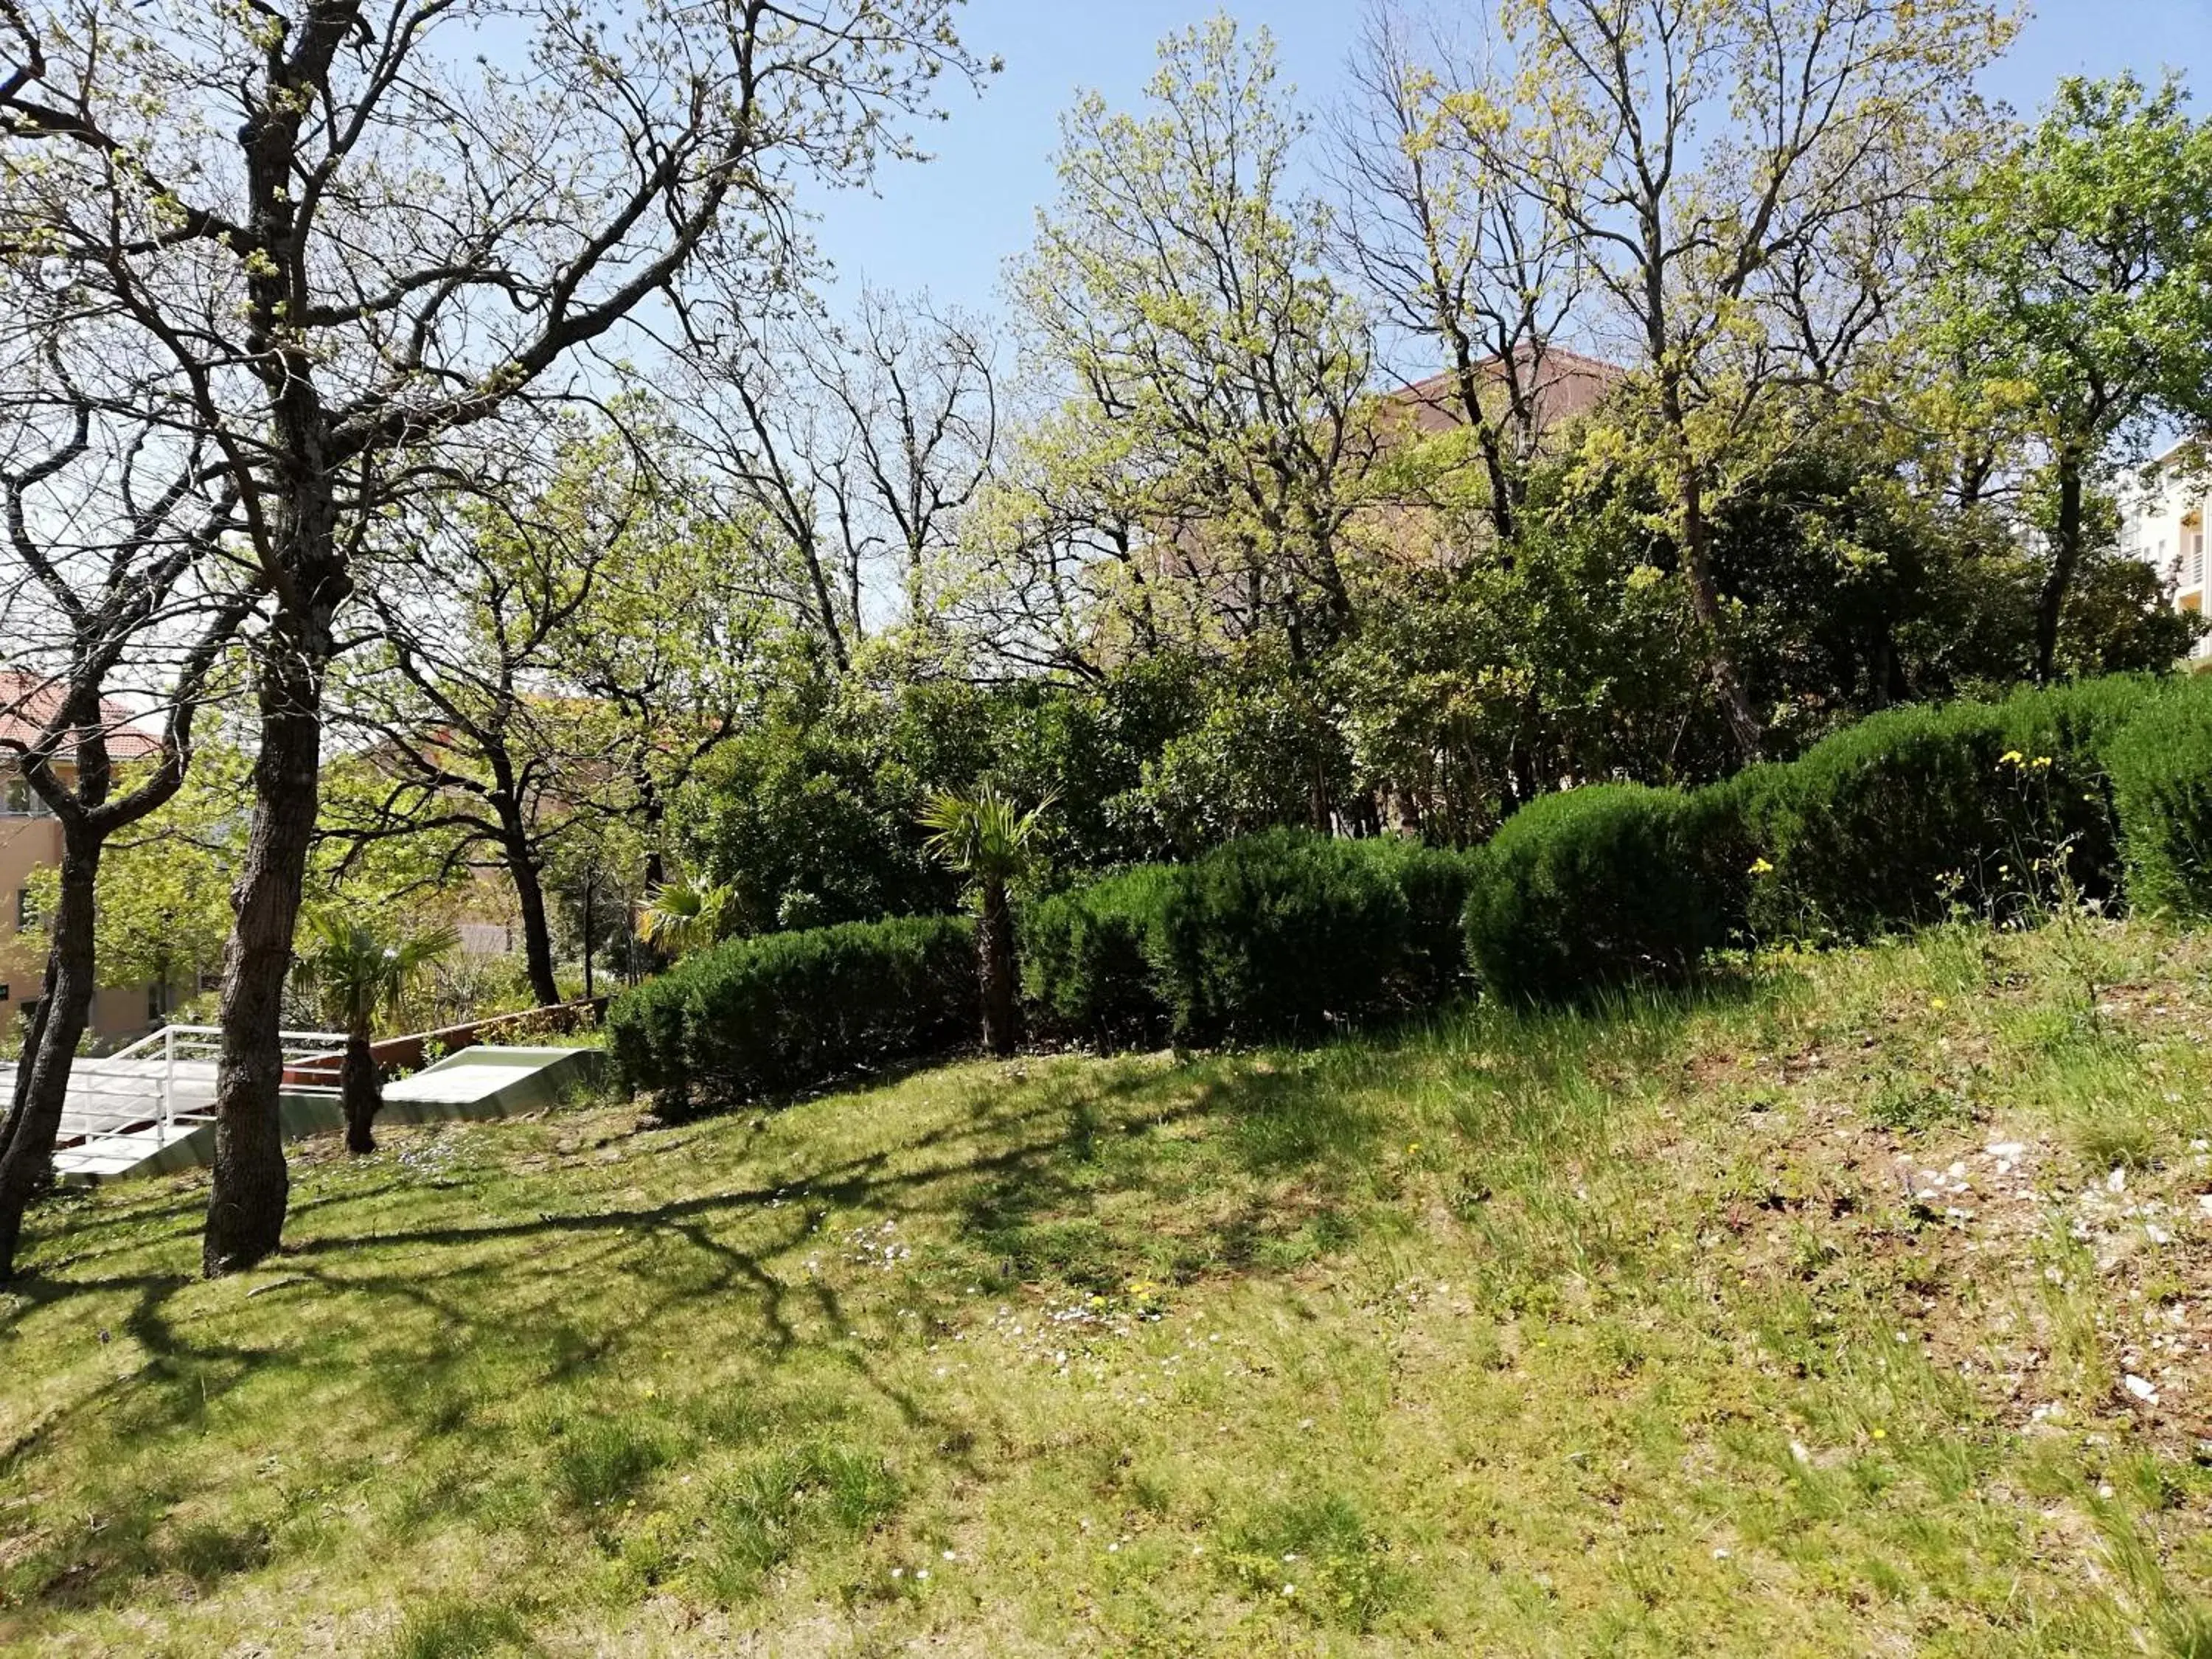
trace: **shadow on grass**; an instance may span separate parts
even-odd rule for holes
[[[846,1376],[958,1465],[978,1438],[971,1425],[932,1415],[863,1340],[836,1285],[784,1264],[813,1249],[831,1214],[862,1212],[945,1231],[939,1267],[982,1283],[1057,1281],[1074,1290],[1114,1291],[1138,1263],[1152,1276],[1190,1276],[1285,1262],[1350,1243],[1373,1200],[1384,1115],[1369,1096],[1407,1048],[1431,1070],[1510,1070],[1523,1086],[1571,1071],[1609,1044],[1616,1057],[1666,1040],[1694,1011],[1749,997],[1754,987],[1727,985],[1558,1014],[1466,1012],[1333,1045],[1156,1064],[1045,1061],[1026,1079],[996,1070],[975,1077],[945,1123],[875,1150],[805,1161],[780,1176],[655,1202],[565,1201],[559,1209],[397,1227],[353,1209],[422,1186],[392,1171],[312,1197],[293,1211],[312,1227],[241,1299],[171,1316],[190,1275],[74,1273],[112,1253],[155,1248],[169,1237],[102,1237],[14,1286],[28,1319],[101,1292],[131,1298],[118,1323],[143,1351],[136,1364],[53,1411],[0,1452],[0,1480],[27,1482],[64,1436],[106,1437],[122,1454],[203,1426],[251,1383],[299,1410],[361,1397],[421,1473],[389,1523],[404,1529],[447,1519],[512,1528],[518,1514],[570,1515],[580,1524],[693,1448],[786,1435],[824,1399],[818,1368]],[[0,1592],[21,1604],[70,1607],[145,1593],[149,1579],[177,1574],[199,1585],[307,1547],[234,1513],[179,1525],[172,1513],[236,1481],[237,1472],[118,1459],[95,1518],[60,1527],[0,1574]],[[675,1341],[706,1309],[740,1341],[761,1384],[798,1358],[787,1406],[729,1400],[674,1411],[608,1401],[623,1356],[645,1340]],[[729,1120],[677,1126],[641,1142],[662,1170],[728,1148]],[[310,1453],[342,1490],[392,1462],[340,1447]],[[298,1297],[319,1310],[258,1343],[223,1338]],[[896,1298],[931,1314],[931,1284],[909,1269]],[[158,1224],[173,1195],[129,1207],[132,1228]],[[472,1208],[495,1179],[457,1185],[451,1209]]]

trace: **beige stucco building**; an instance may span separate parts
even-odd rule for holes
[[[22,940],[26,925],[35,925],[33,878],[39,871],[58,865],[61,841],[59,826],[7,753],[8,740],[29,741],[46,714],[46,690],[24,676],[0,673],[0,1021],[12,1022],[40,994],[44,972],[44,951]],[[95,995],[92,1033],[103,1045],[140,1034],[159,1021],[158,999],[150,986],[105,987]],[[131,725],[127,709],[106,704],[110,752],[118,761],[143,759],[159,750],[155,738]]]

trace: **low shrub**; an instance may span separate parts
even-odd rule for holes
[[[1090,1042],[1104,1048],[1151,1046],[1167,1035],[1170,1006],[1157,988],[1146,950],[1179,871],[1170,866],[1144,866],[1024,906],[1019,913],[1019,952],[1031,1029],[1044,1036]]]
[[[1033,1028],[1049,1035],[1115,1046],[1153,1042],[1170,1034],[1192,1042],[1310,1036],[1338,1024],[1448,999],[1465,981],[1463,939],[1459,922],[1469,868],[1467,857],[1388,836],[1355,842],[1283,830],[1227,843],[1190,866],[1145,866],[1028,906],[1021,925],[1024,984]]]
[[[2212,919],[2212,677],[2197,677],[2149,702],[2109,739],[2106,752],[2123,836],[2129,902],[2136,911],[2162,911],[2192,920]]]
[[[670,1111],[787,1094],[881,1066],[947,1051],[973,1039],[981,1018],[972,922],[963,917],[918,917],[778,933],[730,941],[683,961],[673,970],[617,998],[607,1014],[609,1048],[620,1078],[631,1089],[652,1090]]]
[[[1959,907],[2006,920],[2051,899],[2063,876],[2078,893],[2108,891],[2114,883],[2117,840],[2101,763],[2094,750],[2058,741],[2068,729],[2085,734],[2105,719],[2087,700],[1905,708],[1878,714],[1827,738],[1791,764],[1754,769],[1710,793],[1740,822],[1757,872],[1744,903],[1748,928],[1755,939],[1858,939],[1942,920]]]
[[[1178,1036],[1197,1041],[1309,1036],[1406,1002],[1409,992],[1411,910],[1387,863],[1356,842],[1297,831],[1279,830],[1230,842],[1181,870],[1167,886],[1146,955]]]
[[[1590,786],[1540,798],[1514,815],[1474,860],[1464,920],[1469,963],[1486,994],[1510,1000],[1568,1000],[1591,989],[1634,977],[1680,977],[1693,969],[1705,951],[1725,942],[1729,929],[1727,897],[1705,865],[1705,842],[1726,799],[1623,784]]]
[[[1353,843],[1364,856],[1376,861],[1404,896],[1407,908],[1407,951],[1403,969],[1407,1001],[1424,1006],[1443,1003],[1467,988],[1468,976],[1463,916],[1474,866],[1472,854],[1434,848],[1400,836],[1381,836]]]

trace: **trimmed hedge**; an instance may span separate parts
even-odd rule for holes
[[[1475,869],[1475,854],[1431,847],[1397,836],[1354,842],[1363,855],[1376,862],[1404,896],[1408,911],[1403,974],[1407,1000],[1421,1006],[1443,1002],[1467,989],[1468,968],[1463,916]]]
[[[1738,843],[1771,867],[1748,884],[1743,921],[1753,939],[1859,939],[1942,920],[1957,906],[2004,917],[2052,896],[2062,869],[2078,893],[2106,897],[2118,888],[2118,836],[2102,763],[2089,741],[2112,723],[2118,701],[2045,694],[2000,705],[1962,704],[1893,709],[1832,735],[1790,764],[1756,768],[1705,793],[1740,825]]]
[[[1893,709],[1833,735],[1792,763],[1763,765],[1695,793],[1616,783],[1586,787],[1534,801],[1474,854],[1437,851],[1391,836],[1358,842],[1282,830],[1228,843],[1188,866],[1146,866],[1021,907],[1019,945],[1029,1018],[1042,1033],[1107,1045],[1312,1036],[1339,1024],[1444,1001],[1474,980],[1501,1000],[1565,1000],[1631,977],[1682,978],[1730,939],[1857,938],[1942,919],[1960,905],[2012,920],[2064,893],[2212,917],[2212,683],[2118,677],[1979,703]],[[971,922],[959,918],[913,918],[764,936],[718,946],[617,1000],[606,1021],[619,1076],[675,1109],[801,1091],[888,1062],[943,1053],[969,1042],[980,1020]]]
[[[667,973],[626,992],[611,1006],[607,1018],[608,1047],[620,1079],[631,1090],[649,1090],[671,1113],[801,1091],[884,1063],[945,1053],[973,1040],[981,1019],[972,921],[957,917],[918,917],[770,934],[732,940],[685,959]]]
[[[2193,920],[2212,919],[2212,677],[2199,677],[2152,702],[2113,736],[2106,752],[2124,841],[2130,904],[2138,910],[2160,910]]]
[[[1637,977],[1680,978],[1693,969],[1705,951],[1725,943],[1730,928],[1727,891],[1705,858],[1716,803],[1674,791],[1617,783],[1590,786],[1539,799],[1513,816],[1475,858],[1465,916],[1468,958],[1486,993],[1511,1000],[1569,1000],[1593,988]]]
[[[1164,1037],[1170,1026],[1170,1006],[1155,985],[1146,944],[1155,937],[1168,891],[1181,877],[1175,866],[1146,866],[1024,906],[1018,913],[1019,951],[1029,1017],[1033,1026],[1046,1034],[1110,1048],[1152,1046]]]
[[[1400,1000],[1410,964],[1411,908],[1388,868],[1358,842],[1287,830],[1231,842],[1183,869],[1168,887],[1146,954],[1178,1037],[1195,1041],[1316,1035],[1334,1024],[1376,1014]]]
[[[1337,1024],[1443,1000],[1463,981],[1463,950],[1458,919],[1469,868],[1464,856],[1386,837],[1356,842],[1282,830],[1227,843],[1189,866],[1146,866],[1029,906],[1022,921],[1024,984],[1036,1024],[1054,1035],[1110,1045],[1156,1041],[1167,1034],[1189,1042],[1310,1036]]]
[[[1480,856],[1467,915],[1470,957],[1485,989],[1504,997],[1561,999],[1628,975],[1677,976],[1733,935],[1759,941],[1857,939],[1944,919],[1958,906],[2002,920],[2018,920],[2069,896],[2212,916],[2212,682],[2121,676],[2015,694],[2001,703],[1910,707],[1874,716],[1829,738],[1793,763],[1759,766],[1692,795],[1619,786],[1589,787],[1538,801],[1512,818]]]

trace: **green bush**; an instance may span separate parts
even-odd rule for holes
[[[2195,920],[2212,919],[2212,677],[2201,677],[2171,688],[2147,704],[2110,739],[2106,751],[2124,836],[2129,904],[2139,911],[2162,910]]]
[[[880,1066],[951,1050],[974,1037],[980,1017],[972,922],[963,918],[919,916],[736,939],[686,959],[665,975],[623,994],[608,1011],[609,1047],[619,1076],[629,1088],[653,1090],[670,1110],[788,1094]]]
[[[1790,765],[1757,769],[1711,792],[1741,822],[1760,872],[1750,884],[1745,914],[1756,939],[1860,939],[1944,919],[1956,906],[2006,920],[2055,896],[2063,873],[2080,894],[2109,891],[2116,875],[2116,836],[2101,764],[2087,736],[2111,724],[2119,697],[2100,708],[2094,696],[2068,693],[1997,705],[1960,704],[1892,709],[1829,737]]]
[[[1155,986],[1146,949],[1180,871],[1171,866],[1143,866],[1077,890],[1031,902],[1019,911],[1020,956],[1030,1024],[1040,1035],[1088,1042],[1103,1048],[1151,1046],[1166,1035],[1170,1007]]]
[[[1408,913],[1405,975],[1408,1001],[1425,1006],[1447,1001],[1467,987],[1468,969],[1463,916],[1474,872],[1474,855],[1457,850],[1431,848],[1401,836],[1385,836],[1353,843],[1362,855],[1374,860],[1405,896]]]
[[[1192,1041],[1310,1036],[1336,1024],[1448,999],[1464,981],[1464,949],[1459,922],[1469,866],[1466,857],[1390,837],[1352,841],[1279,830],[1228,843],[1189,866],[1145,866],[1029,906],[1022,921],[1024,986],[1034,1027],[1048,1034],[1115,1046],[1155,1042],[1168,1033]]]
[[[1706,866],[1703,845],[1724,799],[1621,784],[1590,786],[1542,798],[1517,812],[1474,857],[1465,919],[1468,961],[1486,994],[1511,1000],[1561,1000],[1634,976],[1680,977],[1693,969],[1706,951],[1726,942],[1727,896]]]
[[[1277,830],[1228,843],[1181,871],[1168,886],[1146,953],[1178,1036],[1200,1041],[1316,1035],[1335,1024],[1374,1014],[1409,1000],[1411,912],[1385,863],[1353,842],[1301,831]]]

